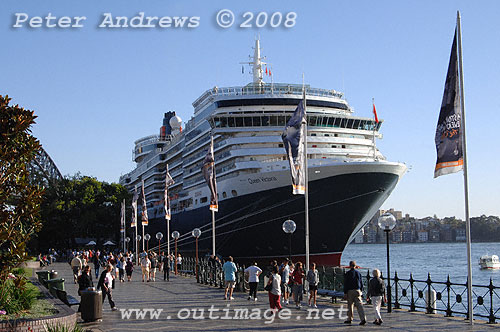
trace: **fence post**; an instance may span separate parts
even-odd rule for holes
[[[490,310],[489,319],[488,323],[493,324],[495,324],[495,317],[493,309],[493,292],[495,287],[494,286],[492,282],[492,278],[490,276],[490,283],[488,287],[490,294]]]
[[[394,277],[394,287],[395,291],[394,308],[396,309],[400,309],[400,307],[398,295],[398,283],[399,279],[397,275],[397,271],[396,270]]]
[[[451,283],[449,274],[448,274],[446,283],[447,293],[447,302],[446,317],[452,317],[452,312],[451,308],[450,297]]]
[[[415,307],[414,292],[413,288],[414,284],[414,280],[411,272],[410,274],[410,279],[409,279],[411,290],[411,296],[410,311],[415,311]]]
[[[427,284],[428,291],[427,292],[427,314],[431,314],[433,311],[432,312],[432,307],[431,300],[432,302],[431,293],[431,284],[432,284],[431,280],[430,273],[428,273],[428,277],[426,282]]]

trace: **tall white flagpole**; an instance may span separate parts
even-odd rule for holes
[[[305,187],[305,239],[306,261],[304,270],[307,272],[310,266],[310,256],[309,233],[309,212],[308,189],[308,174],[307,151],[307,135],[308,131],[307,127],[306,94],[304,78],[304,73],[303,76],[303,99],[304,115],[306,122],[303,126],[304,144],[304,165]]]
[[[126,244],[125,240],[126,236],[126,226],[125,209],[125,199],[123,199],[122,206],[122,219],[121,221],[123,229],[123,251],[125,254],[126,250]]]
[[[211,210],[212,214],[212,250],[214,258],[215,260],[216,250],[216,237],[215,218],[215,211],[213,210]],[[214,173],[215,176],[215,158],[213,148],[213,137],[211,134],[211,153],[214,160],[213,163],[214,163],[213,167]]]
[[[457,38],[459,69],[461,114],[462,112],[461,122],[463,145],[463,166],[464,184],[465,206],[466,227],[467,249],[467,259],[468,273],[467,278],[468,290],[468,313],[470,325],[473,325],[473,312],[472,289],[472,277],[471,254],[471,244],[470,221],[469,211],[468,178],[467,156],[466,139],[465,103],[464,90],[463,68],[462,49],[461,26],[461,21],[460,12],[457,10]]]

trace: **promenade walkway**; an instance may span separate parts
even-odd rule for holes
[[[374,316],[371,306],[366,305],[367,322],[366,326],[358,326],[359,320],[356,312],[352,326],[344,325],[346,310],[342,310],[342,303],[332,304],[326,298],[318,303],[318,312],[308,312],[308,306],[298,310],[292,305],[288,307],[289,311],[281,311],[284,315],[282,319],[271,319],[266,311],[269,307],[267,293],[260,292],[257,302],[247,300],[246,294],[234,293],[235,301],[224,301],[222,289],[197,284],[193,277],[171,276],[170,282],[164,282],[162,276],[156,282],[142,283],[140,273],[134,272],[133,282],[117,283],[112,295],[119,310],[112,312],[107,301],[103,305],[103,321],[80,324],[86,329],[92,331],[253,331],[348,331],[372,330],[377,331],[500,331],[499,324],[488,324],[478,320],[472,328],[463,318],[446,318],[438,314],[434,315],[396,310],[390,314],[383,312],[384,325],[380,326],[373,325]],[[56,263],[51,266],[66,280],[66,291],[77,299],[77,285],[73,284],[70,266],[64,263]],[[122,318],[122,311],[131,309],[147,309],[162,310],[157,319],[151,319],[149,311],[143,319],[137,318],[133,311],[128,319]],[[236,315],[242,316],[247,308],[249,317],[245,319],[234,319]],[[193,310],[196,314],[193,318]]]

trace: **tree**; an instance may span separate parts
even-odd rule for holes
[[[4,280],[13,267],[26,258],[26,244],[30,237],[40,229],[41,223],[39,213],[43,190],[38,186],[30,183],[29,165],[41,147],[40,143],[31,133],[31,127],[35,122],[36,117],[33,111],[26,110],[18,105],[9,106],[11,99],[0,95],[0,272],[0,281]]]
[[[47,249],[51,247],[62,248],[76,248],[75,238],[93,237],[99,240],[112,239],[117,240],[120,228],[120,207],[123,199],[130,200],[130,195],[126,188],[118,184],[99,181],[95,178],[78,174],[71,177],[66,177],[56,185],[47,189],[42,204],[41,212],[44,225],[37,237],[39,249]]]

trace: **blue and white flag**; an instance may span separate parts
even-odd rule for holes
[[[171,214],[170,199],[168,195],[168,187],[174,184],[175,183],[173,179],[170,175],[168,171],[168,164],[166,167],[165,190],[164,191],[165,216],[166,221],[167,220],[171,220]]]
[[[145,189],[144,180],[142,180],[142,191],[141,200],[142,206],[141,217],[143,227],[148,225],[148,221],[147,206],[145,195]]]
[[[460,104],[458,68],[457,45],[457,33],[455,32],[445,86],[435,137],[435,141],[437,153],[437,158],[434,175],[435,178],[439,176],[452,173],[457,172],[463,169],[463,135],[461,126],[462,120],[462,113]]]
[[[304,134],[306,126],[306,118],[303,99],[301,100],[287,124],[283,132],[282,137],[290,165],[291,176],[292,178],[293,194],[305,194],[305,170],[304,147]]]
[[[202,173],[205,179],[210,190],[211,195],[210,202],[210,210],[217,212],[218,210],[218,200],[216,178],[214,158],[213,145],[213,138],[212,138],[210,146],[206,156],[203,163],[202,169]]]
[[[138,196],[137,187],[135,187],[132,202],[132,216],[131,227],[136,227],[137,225],[137,208]]]

